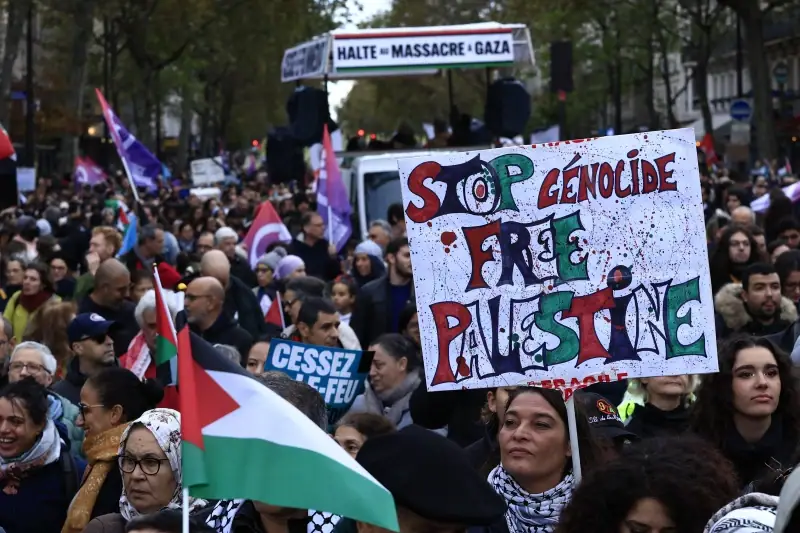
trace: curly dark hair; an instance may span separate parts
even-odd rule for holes
[[[683,532],[700,532],[713,514],[738,496],[739,488],[732,465],[710,444],[695,436],[681,435],[647,440],[625,449],[621,457],[598,466],[587,474],[572,494],[572,500],[561,514],[556,533],[618,533],[621,524],[636,503],[645,498],[651,498],[661,503],[676,526],[675,530]]]
[[[580,461],[582,472],[592,469],[598,461],[599,452],[598,447],[592,435],[588,420],[580,406],[576,402],[576,421],[580,454]],[[539,394],[556,412],[564,425],[566,439],[569,440],[567,409],[561,393],[557,390],[536,387],[522,386],[509,390],[508,400],[506,404],[506,412],[510,407],[515,399],[525,394]],[[565,466],[565,474],[572,470],[572,461],[568,460]],[[500,431],[505,421],[500,420]]]
[[[753,337],[745,334],[738,334],[729,338],[718,350],[719,372],[705,376],[699,389],[693,411],[691,423],[692,430],[723,451],[727,435],[733,424],[734,413],[732,383],[734,367],[738,353],[746,348],[763,347],[770,351],[776,360],[781,382],[781,390],[777,408],[773,415],[773,419],[780,418],[785,437],[793,439],[800,435],[800,400],[791,360],[787,354],[778,348],[769,339]]]

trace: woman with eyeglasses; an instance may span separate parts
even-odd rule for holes
[[[58,533],[61,529],[71,500],[77,490],[80,480],[81,465],[69,452],[67,445],[62,443],[54,422],[48,415],[49,404],[46,389],[32,378],[28,377],[9,385],[0,392],[0,525],[6,533]]]
[[[163,509],[180,509],[182,504],[181,440],[180,413],[170,409],[159,409],[149,410],[129,425],[122,435],[118,455],[118,465],[122,476],[123,488],[119,503],[119,513],[109,514],[94,519],[84,528],[84,533],[124,533],[127,522],[137,517],[157,512]],[[189,498],[189,511],[193,514],[202,514],[208,508],[208,501],[196,498]]]
[[[753,236],[748,229],[737,225],[730,225],[721,235],[716,247],[710,255],[710,267],[712,287],[712,292],[715,294],[726,285],[739,282],[745,269],[752,264],[758,261],[757,244]]]
[[[163,397],[163,389],[157,382],[150,380],[141,381],[129,370],[113,366],[89,378],[81,389],[79,409],[80,413],[77,423],[85,432],[83,451],[89,463],[83,476],[83,482],[69,509],[66,523],[62,529],[62,533],[80,533],[92,518],[117,512],[122,491],[122,479],[117,466],[117,458],[121,437],[131,421],[141,416],[144,412],[154,408]]]

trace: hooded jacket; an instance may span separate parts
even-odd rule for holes
[[[779,317],[770,326],[764,326],[754,320],[747,310],[741,297],[742,285],[738,283],[729,283],[721,288],[715,297],[714,302],[715,309],[724,324],[724,329],[733,332],[740,331],[754,335],[761,336],[772,334],[782,331],[798,318],[797,308],[788,298],[781,297]],[[716,335],[720,338],[728,332],[718,330]]]

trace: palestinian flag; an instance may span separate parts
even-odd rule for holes
[[[156,299],[156,343],[153,361],[157,367],[165,363],[169,364],[169,379],[164,388],[164,398],[160,406],[179,410],[179,401],[175,378],[177,374],[177,338],[175,329],[165,296],[158,269],[154,266],[154,287]]]
[[[286,327],[282,308],[282,303],[280,297],[280,293],[277,293],[275,299],[273,299],[269,308],[265,316],[265,322],[281,328],[282,331]]]
[[[178,357],[183,446],[182,453],[183,487],[188,488],[191,496],[212,500],[223,499],[248,499],[277,506],[325,511],[394,531],[399,529],[393,497],[328,435],[297,409],[250,376],[240,367],[222,356],[210,345],[183,325],[178,331]]]

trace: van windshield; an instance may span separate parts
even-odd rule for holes
[[[386,219],[389,206],[394,203],[402,202],[401,190],[398,171],[385,171],[385,172],[364,173],[364,197],[367,224],[378,219]]]

